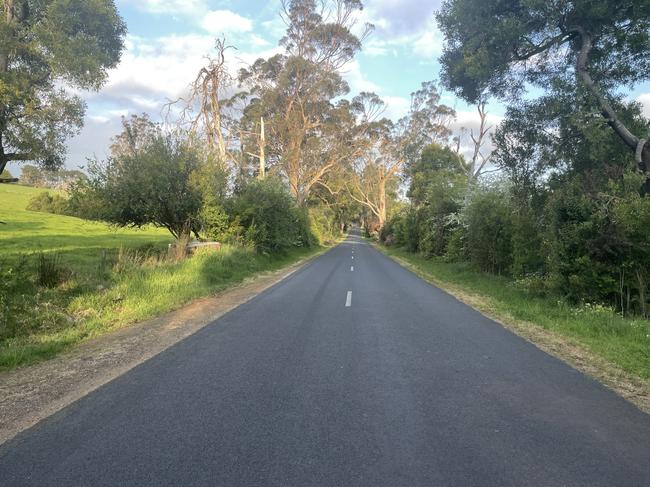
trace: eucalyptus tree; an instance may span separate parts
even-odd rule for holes
[[[107,79],[108,70],[118,64],[124,46],[125,26],[112,0],[3,0],[0,4],[0,173],[10,161],[33,161],[54,169],[63,164],[66,138],[76,133],[83,124],[84,104],[80,98],[65,91],[65,87],[90,90],[99,89]]]
[[[432,82],[424,82],[419,89],[411,94],[411,104],[408,114],[395,123],[386,119],[376,120],[376,114],[381,112],[384,103],[374,94],[363,93],[354,99],[353,103],[361,115],[359,125],[361,127],[360,154],[353,159],[353,169],[348,185],[351,197],[370,211],[377,220],[378,228],[382,229],[387,219],[389,189],[396,190],[404,169],[411,167],[419,161],[423,150],[432,143],[447,143],[451,134],[449,126],[455,115],[454,110],[441,102],[441,97],[436,84]]]
[[[644,0],[516,0],[487,2],[482,0],[445,0],[437,18],[446,42],[441,60],[443,82],[468,101],[475,102],[487,94],[513,102],[519,100],[530,85],[542,90],[552,90],[564,84],[566,93],[572,93],[576,100],[585,92],[593,101],[602,119],[620,139],[634,156],[639,169],[650,173],[650,146],[647,142],[647,127],[643,130],[636,129],[621,116],[622,104],[616,93],[617,88],[632,86],[650,78],[650,3]]]
[[[349,92],[349,88],[339,72],[360,49],[363,40],[370,31],[370,26],[362,27],[360,36],[353,33],[362,4],[360,0],[289,0],[283,3],[282,17],[286,25],[286,33],[280,42],[283,52],[268,59],[259,59],[251,66],[240,71],[239,82],[247,88],[248,105],[244,113],[244,124],[251,126],[263,117],[267,123],[267,160],[271,170],[277,171],[287,180],[292,194],[300,205],[306,204],[313,188],[327,176],[347,155],[345,129],[351,122],[345,101],[336,101]]]

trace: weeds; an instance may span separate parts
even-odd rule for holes
[[[72,274],[62,265],[61,256],[57,253],[49,253],[39,252],[37,260],[37,281],[38,285],[47,288],[54,288],[66,280]]]

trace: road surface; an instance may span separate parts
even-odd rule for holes
[[[610,391],[410,273],[356,237],[352,237],[283,281],[172,347],[111,382],[0,447],[0,486],[61,486],[202,485],[217,486],[542,486],[650,486],[650,417]]]

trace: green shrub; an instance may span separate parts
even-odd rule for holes
[[[257,180],[249,182],[230,202],[230,214],[239,221],[240,225],[245,228],[244,239],[253,243],[258,252],[265,253],[283,253],[294,247],[307,247],[315,244],[315,238],[311,232],[309,220],[306,210],[297,207],[294,200],[283,183],[279,179],[269,178],[261,181]]]
[[[512,239],[513,233],[512,208],[508,194],[503,190],[496,188],[491,188],[476,192],[464,209],[464,222],[466,226],[466,250],[470,262],[482,270],[498,274],[506,274],[510,272],[512,262]]]
[[[336,214],[332,208],[324,206],[317,206],[308,209],[309,224],[309,228],[315,240],[320,243],[327,244],[335,242],[342,234],[341,223],[339,222]]]
[[[51,195],[48,191],[37,194],[39,195],[33,197],[29,202],[26,208],[27,210],[32,211],[51,213],[61,215],[67,215],[72,216],[72,211],[68,199],[58,194]]]

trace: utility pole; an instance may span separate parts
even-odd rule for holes
[[[259,159],[260,166],[259,167],[259,179],[262,180],[265,178],[265,128],[264,119],[262,116],[261,119],[260,145],[259,150],[260,150]]]
[[[264,119],[262,116],[260,119],[260,132],[258,140],[259,148],[259,154],[249,153],[251,152],[246,152],[246,154],[252,157],[259,159],[259,166],[258,179],[261,180],[265,179],[266,166],[265,149],[266,142],[265,133],[265,124]],[[246,132],[246,134],[253,135],[259,135],[255,132]],[[241,135],[240,138],[241,141]]]

